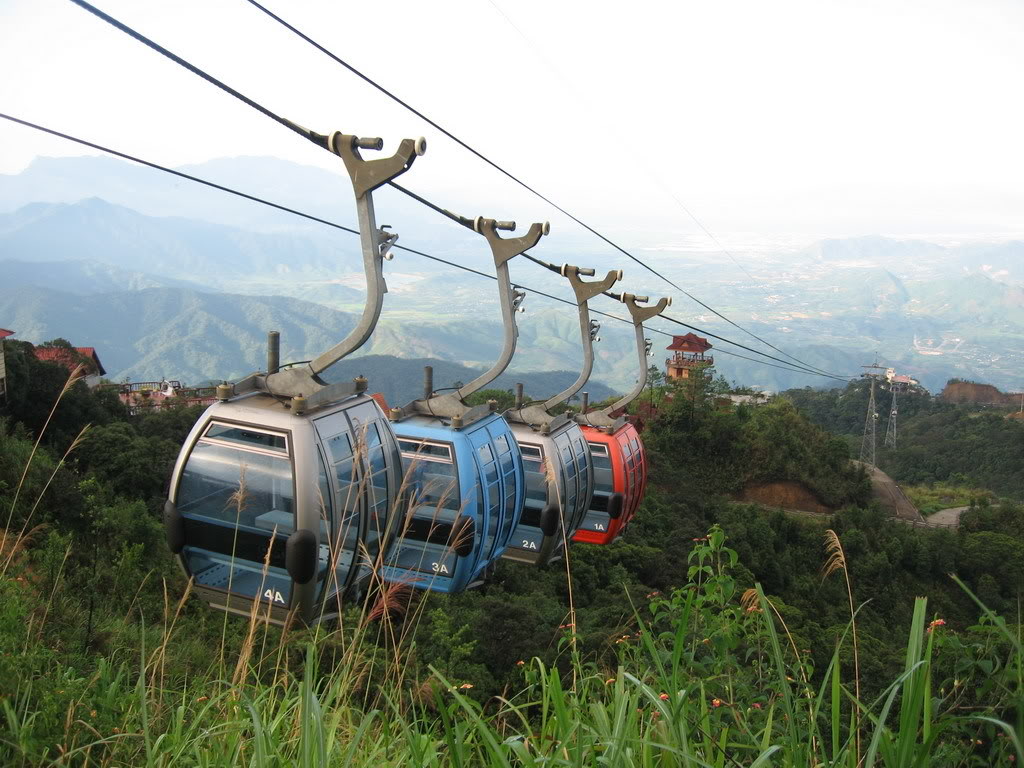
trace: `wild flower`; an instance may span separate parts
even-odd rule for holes
[[[616,678],[612,677],[605,680],[605,685],[609,684],[614,683]]]
[[[927,632],[930,633],[937,627],[945,626],[946,621],[940,618],[932,621],[927,628]]]
[[[662,701],[666,701],[669,700],[670,696],[666,693],[662,692],[659,696],[659,697]]]
[[[758,702],[754,702],[752,705],[754,709],[760,710],[762,709],[762,705]]]
[[[207,696],[199,696],[201,697],[197,697],[195,701],[198,703],[200,703],[208,700],[210,698]]]
[[[516,665],[521,667],[525,665],[525,661],[524,660],[520,660],[516,662]]]
[[[471,689],[474,687],[473,684],[469,683],[464,683],[459,686],[460,689]]]
[[[717,708],[721,706],[723,702],[720,699],[716,698],[712,698],[711,703],[713,707]]]

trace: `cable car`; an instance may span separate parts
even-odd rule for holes
[[[363,160],[359,149],[382,149],[380,138],[361,138],[336,132],[325,138],[327,147],[342,158],[352,180],[359,220],[367,299],[360,322],[345,339],[310,362],[281,368],[277,333],[271,332],[266,372],[257,372],[232,385],[217,387],[218,402],[206,410],[192,430],[177,459],[163,513],[168,544],[200,597],[216,608],[239,614],[257,614],[281,625],[293,616],[310,623],[337,616],[343,598],[362,590],[393,539],[402,468],[398,444],[387,418],[366,391],[366,379],[326,384],[319,374],[366,343],[379,317],[386,288],[381,266],[397,236],[377,227],[371,192],[406,171],[425,150],[425,141],[404,139],[393,157]]]
[[[576,416],[590,448],[594,465],[594,494],[581,525],[573,537],[574,541],[608,545],[621,534],[635,515],[645,491],[647,475],[647,461],[643,445],[636,428],[622,417],[612,419],[611,414],[620,411],[642,393],[646,384],[648,372],[647,360],[650,350],[650,341],[644,338],[643,322],[661,313],[671,302],[671,298],[663,298],[654,306],[642,307],[636,302],[646,302],[648,297],[621,294],[616,297],[626,305],[633,319],[640,370],[637,384],[631,392],[605,409],[593,412],[587,410],[585,397],[582,412]]]
[[[549,411],[577,393],[588,379],[593,366],[593,345],[600,326],[589,318],[588,300],[610,288],[622,275],[621,271],[612,271],[602,280],[587,282],[580,279],[580,275],[594,276],[594,270],[565,265],[558,271],[570,282],[576,296],[584,351],[583,369],[577,380],[567,389],[542,402],[524,404],[521,385],[517,386],[517,405],[505,414],[511,425],[523,456],[527,491],[523,514],[503,557],[515,561],[543,565],[557,558],[582,522],[591,500],[594,487],[592,457],[581,427],[567,414],[552,415]]]
[[[431,368],[427,366],[423,398],[390,413],[405,465],[409,501],[383,572],[384,579],[441,592],[457,592],[480,583],[491,566],[504,553],[522,513],[525,495],[523,460],[508,422],[490,404],[470,407],[464,399],[492,382],[506,369],[514,353],[518,334],[514,316],[526,294],[510,285],[508,260],[534,246],[549,229],[548,224],[534,224],[524,237],[503,239],[496,231],[514,229],[516,223],[477,218],[472,226],[490,242],[497,274],[504,329],[504,345],[498,361],[488,371],[452,393],[434,393]]]

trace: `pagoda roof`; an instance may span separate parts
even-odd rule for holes
[[[673,341],[666,349],[673,351],[682,351],[698,353],[702,353],[713,347],[706,339],[691,332],[681,336],[673,336]]]
[[[0,339],[6,338],[15,334],[15,331],[11,331],[0,327]]]

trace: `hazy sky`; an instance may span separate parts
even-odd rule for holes
[[[1022,97],[1024,2],[972,0],[793,1],[563,2],[520,0],[428,2],[267,2],[271,8],[464,139],[583,217],[623,237],[639,229],[680,236],[703,236],[672,194],[710,230],[725,239],[739,233],[844,235],[869,233],[988,236],[1024,233],[1024,101]],[[339,168],[333,158],[65,0],[0,0],[0,110],[170,165],[234,155],[274,155],[307,164]],[[406,177],[409,186],[440,199],[497,201],[520,220],[551,215],[509,182],[241,0],[95,0],[98,6],[288,118],[323,132],[337,130],[385,137],[386,149],[403,136],[427,135],[430,150]],[[18,172],[36,155],[82,154],[81,148],[4,123],[0,128],[0,173]]]

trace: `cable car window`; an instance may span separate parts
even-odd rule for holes
[[[485,465],[494,461],[494,455],[489,444],[480,445],[477,450],[480,461]]]
[[[493,439],[498,448],[498,452],[501,454],[509,453],[511,449],[506,435],[499,435]]]
[[[610,470],[612,467],[607,445],[596,443],[588,443],[592,456],[593,462],[595,469],[605,469]]]
[[[178,508],[184,513],[230,524],[272,530],[276,525],[280,533],[290,534],[294,530],[292,471],[288,459],[201,441],[194,448],[183,471],[178,493]]]
[[[543,459],[543,452],[541,446],[532,444],[528,444],[520,442],[519,445],[522,457],[531,460],[539,462]]]
[[[399,448],[406,457],[415,459],[440,460],[451,463],[452,458],[450,445],[436,443],[405,438],[398,438]]]
[[[403,456],[411,460],[406,475],[406,482],[415,494],[416,503],[437,509],[456,511],[460,509],[461,502],[456,469],[453,462],[451,445],[403,438],[399,438],[399,443]]]
[[[286,437],[281,434],[260,431],[249,428],[213,422],[207,429],[203,438],[239,444],[263,449],[281,453],[287,453]]]

